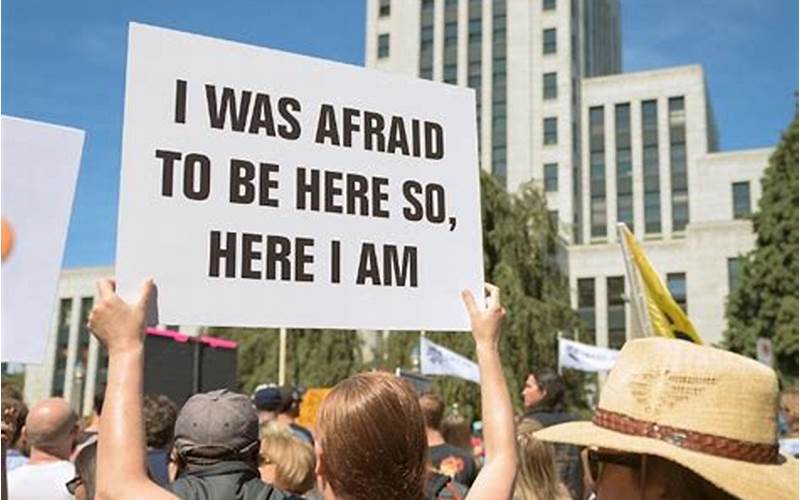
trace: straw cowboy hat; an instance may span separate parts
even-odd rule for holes
[[[778,384],[774,371],[756,361],[722,350],[668,338],[647,338],[627,342],[601,391],[599,404],[591,422],[571,422],[550,427],[537,432],[536,436],[544,441],[560,442],[658,456],[686,467],[729,493],[742,498],[798,499],[798,461],[778,454],[777,431]]]

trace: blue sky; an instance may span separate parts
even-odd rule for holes
[[[114,261],[127,28],[130,20],[356,64],[363,64],[365,9],[363,0],[221,1],[83,1],[3,0],[0,50],[2,54],[2,113],[86,129],[87,133],[63,266],[111,265]],[[798,69],[798,3],[784,0],[622,0],[624,70],[630,71],[701,62],[705,69],[724,150],[773,145],[794,114]]]

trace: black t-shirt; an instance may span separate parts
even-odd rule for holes
[[[477,475],[477,467],[471,454],[460,448],[445,443],[428,448],[430,449],[431,461],[434,469],[441,474],[447,475],[466,486],[471,487]]]

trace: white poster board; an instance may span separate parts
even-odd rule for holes
[[[558,342],[559,358],[559,368],[570,368],[587,372],[610,371],[619,355],[620,351],[612,349],[585,344],[559,337]]]
[[[84,131],[44,123],[2,116],[2,207],[3,229],[2,292],[2,362],[43,363],[53,314],[58,282],[84,139]]]
[[[478,364],[468,358],[440,345],[433,342],[424,337],[420,337],[420,370],[423,375],[449,375],[480,384],[480,374]]]
[[[467,330],[470,322],[458,292],[466,287],[481,297],[483,277],[475,103],[473,90],[379,72],[332,62],[138,24],[130,24],[116,269],[122,295],[131,299],[144,277],[155,278],[160,322],[205,325],[387,329]]]

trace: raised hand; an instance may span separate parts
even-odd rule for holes
[[[126,303],[115,292],[115,281],[111,279],[104,279],[97,282],[97,291],[98,295],[88,320],[88,327],[106,348],[111,353],[134,349],[139,349],[143,346],[144,334],[144,326],[154,289],[154,285],[151,279],[145,280],[140,287],[140,293],[137,299],[131,304]]]
[[[486,308],[482,310],[479,308],[473,295],[469,290],[462,291],[462,297],[469,313],[471,322],[473,336],[477,345],[486,345],[497,346],[499,342],[500,336],[502,329],[502,323],[507,311],[500,305],[500,289],[494,285],[486,283],[484,286],[488,295]]]

